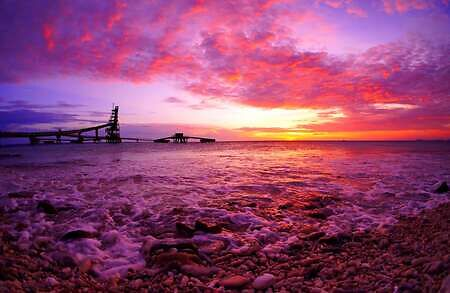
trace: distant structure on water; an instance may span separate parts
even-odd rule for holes
[[[187,143],[188,139],[198,139],[201,143],[210,142],[215,142],[215,139],[207,138],[184,136],[184,133],[177,133],[172,136],[155,140],[139,138],[125,138],[120,135],[119,119],[118,115],[119,111],[119,106],[113,106],[108,123],[103,124],[91,127],[71,130],[65,130],[38,132],[8,132],[0,131],[0,138],[28,138],[31,145],[40,143],[51,144],[59,144],[63,142],[76,143],[92,142],[97,143],[102,141],[113,144],[121,143],[123,141],[130,141],[139,142],[141,141],[161,143],[167,143],[171,140],[176,143]],[[105,129],[105,135],[100,137],[99,130],[101,129]],[[94,133],[90,135],[89,133]]]
[[[196,137],[190,136],[185,136],[184,133],[175,133],[175,134],[169,137],[168,137],[157,139],[154,140],[155,143],[169,143],[172,139],[172,142],[177,143],[187,143],[188,141],[188,139],[193,139],[197,140],[202,143],[210,143],[215,142],[215,139],[211,138]]]

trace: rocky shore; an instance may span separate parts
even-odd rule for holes
[[[450,203],[445,203],[434,209],[426,210],[414,217],[401,217],[396,225],[388,229],[362,232],[348,232],[330,236],[319,230],[293,237],[288,246],[275,253],[268,253],[256,243],[235,249],[229,249],[219,236],[225,227],[199,221],[192,226],[178,223],[176,229],[179,237],[166,239],[150,237],[142,244],[141,252],[146,262],[145,269],[129,270],[125,277],[117,275],[104,281],[96,275],[95,266],[88,260],[79,261],[74,256],[54,253],[51,242],[43,237],[34,240],[31,247],[20,247],[19,241],[6,231],[0,231],[0,292],[73,291],[87,292],[116,291],[186,292],[220,292],[224,291],[265,292],[450,292]],[[217,234],[217,241],[209,241],[199,247],[191,237],[205,233]],[[63,236],[65,241],[97,236],[74,231]],[[43,203],[40,208],[49,210]]]

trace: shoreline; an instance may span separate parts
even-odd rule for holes
[[[113,277],[106,281],[97,279],[90,263],[75,264],[70,258],[57,261],[47,256],[49,252],[44,239],[34,242],[31,248],[25,249],[16,246],[14,238],[6,231],[0,231],[2,242],[0,249],[0,292],[39,290],[44,291],[137,291],[149,289],[161,292],[188,291],[190,292],[232,290],[252,292],[254,287],[279,292],[368,292],[440,292],[450,292],[450,203],[444,203],[435,208],[425,210],[414,216],[400,216],[397,223],[385,231],[359,232],[329,236],[320,231],[315,231],[292,242],[287,249],[276,255],[268,255],[256,245],[239,251],[226,251],[222,248],[212,247],[220,252],[209,259],[197,251],[187,237],[170,242],[165,242],[154,238],[144,244],[141,250],[147,261],[147,268],[134,271],[130,270],[125,277]],[[204,225],[203,230],[212,228]]]

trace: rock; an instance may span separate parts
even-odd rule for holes
[[[87,273],[92,267],[92,263],[90,259],[87,258],[82,261],[81,262],[79,266],[79,271],[83,273]]]
[[[439,187],[435,190],[435,194],[436,193],[440,194],[445,193],[449,191],[449,186],[448,188],[447,181],[446,183],[445,181],[441,183]]]
[[[155,257],[155,259],[154,263],[162,267],[170,267],[179,268],[184,265],[187,265],[200,264],[201,262],[200,258],[196,255],[192,253],[184,252],[178,252],[173,251],[169,252],[163,252],[159,254]]]
[[[174,283],[174,279],[173,276],[170,276],[166,278],[163,282],[163,284],[167,286],[167,287],[171,287]]]
[[[213,273],[217,271],[217,269],[208,267],[203,265],[197,264],[193,264],[182,265],[180,268],[183,273],[196,277],[199,277],[208,276]]]
[[[342,232],[335,235],[329,236],[325,236],[319,239],[321,240],[318,240],[322,243],[324,243],[330,245],[342,245],[347,242],[351,240],[352,237],[351,234],[350,234]]]
[[[37,208],[38,210],[43,212],[47,214],[56,214],[57,212],[57,210],[50,201],[46,200],[42,200],[38,202]]]
[[[188,250],[196,252],[198,251],[198,247],[193,243],[192,239],[157,239],[151,238],[153,239],[147,239],[143,244],[141,251],[144,255],[144,256],[148,257],[152,256],[154,252],[160,249],[166,251],[170,250],[174,248],[178,250]]]
[[[34,193],[35,194],[37,193],[33,191],[20,191],[18,192],[12,192],[8,194],[8,197],[13,198],[29,198],[33,197]]]
[[[220,225],[209,225],[201,221],[197,220],[195,223],[195,231],[201,231],[201,232],[214,234],[221,233],[222,231],[222,226]]]
[[[46,280],[47,285],[51,287],[53,287],[59,284],[59,283],[56,279],[52,277],[48,277]]]
[[[195,233],[198,232],[209,233],[214,234],[221,233],[222,231],[222,226],[220,225],[209,225],[206,223],[199,220],[195,221],[194,229],[189,226],[183,223],[179,222],[176,223],[176,230],[177,236],[187,238],[192,238]]]
[[[243,287],[249,283],[250,281],[249,279],[243,276],[237,275],[223,279],[219,282],[220,285],[225,287],[226,288],[239,288]]]
[[[303,240],[298,240],[294,241],[287,246],[287,250],[290,252],[294,252],[302,250],[305,246],[305,244]]]
[[[254,202],[252,202],[245,205],[248,207],[255,208],[257,207],[257,204]]]
[[[449,293],[450,291],[450,275],[446,275],[448,276],[444,278],[441,284],[441,286],[439,290],[439,293]]]
[[[434,261],[425,265],[424,268],[425,272],[429,273],[430,274],[435,274],[439,273],[444,266],[445,266],[443,262],[441,261]]]
[[[381,239],[378,243],[379,247],[382,249],[384,249],[388,247],[389,245],[389,240],[385,238]]]
[[[418,257],[420,258],[416,258],[411,261],[411,265],[414,266],[418,266],[423,265],[423,264],[428,262],[431,259],[428,257]]]
[[[180,286],[183,288],[187,286],[189,281],[189,278],[187,276],[183,275],[180,282]]]
[[[322,231],[317,231],[319,232],[313,232],[302,237],[303,240],[313,240],[311,241],[317,240],[321,238],[326,235],[326,233]]]
[[[307,215],[312,218],[325,220],[326,219],[330,216],[334,214],[333,210],[328,208],[322,208],[308,213]]]
[[[231,253],[236,255],[243,256],[248,256],[253,254],[257,252],[262,248],[256,242],[249,245],[245,245],[241,247],[238,248],[234,248],[230,250]]]
[[[253,288],[258,289],[258,290],[265,289],[270,287],[275,283],[275,279],[274,275],[267,273],[257,277],[253,282],[252,284]]]
[[[291,202],[287,202],[287,203],[282,204],[278,206],[278,209],[283,209],[281,210],[288,209],[294,206]]]
[[[304,279],[306,280],[310,280],[316,278],[319,272],[322,270],[323,266],[322,264],[318,263],[319,264],[314,264],[310,266],[306,269],[305,268],[304,275]]]
[[[73,230],[66,233],[62,236],[61,240],[66,241],[75,240],[85,238],[95,238],[95,233],[91,231],[89,231],[78,229],[80,230]]]
[[[70,254],[62,252],[56,252],[51,255],[52,259],[61,266],[64,267],[76,267],[76,263],[75,260]]]
[[[44,236],[38,236],[34,238],[34,240],[33,244],[35,248],[39,248],[40,249],[48,247],[51,243],[52,243],[53,239],[52,237]]]
[[[179,222],[177,222],[176,225],[176,232],[177,236],[181,237],[190,238],[194,235],[195,231],[194,229],[183,223]]]
[[[143,280],[141,279],[137,279],[133,280],[130,284],[131,288],[135,289],[139,289],[143,284]]]

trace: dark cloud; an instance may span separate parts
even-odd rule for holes
[[[29,110],[52,109],[58,109],[77,108],[82,107],[85,105],[78,104],[74,104],[60,101],[55,104],[40,104],[32,103],[28,101],[24,100],[3,100],[5,101],[0,100],[0,110],[12,110],[25,109]]]
[[[30,126],[35,124],[46,123],[62,123],[73,122],[78,118],[74,115],[70,114],[66,114],[46,112],[41,112],[30,110],[14,110],[12,111],[0,111],[0,129],[4,131],[9,130],[16,126],[21,126],[26,125]]]

